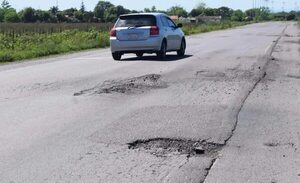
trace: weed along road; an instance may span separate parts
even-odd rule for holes
[[[300,135],[300,48],[300,30],[296,23],[270,22],[249,25],[229,30],[208,33],[187,37],[187,55],[183,58],[170,54],[164,62],[150,55],[138,59],[133,55],[125,55],[122,61],[112,61],[110,49],[96,50],[19,63],[0,66],[0,182],[29,183],[38,182],[91,182],[116,183],[120,182],[137,183],[195,183],[254,183],[258,182],[295,183],[300,182],[300,155],[299,151]]]

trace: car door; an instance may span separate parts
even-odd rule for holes
[[[171,20],[168,16],[167,20],[168,18],[168,22],[170,29],[171,27],[171,39],[170,37],[172,44],[172,50],[176,50],[180,49],[181,43],[181,38],[182,40],[181,36],[180,31],[176,24],[175,24],[173,20]]]
[[[167,40],[167,50],[171,50],[173,49],[172,46],[173,42],[172,44],[172,34],[173,30],[172,29],[169,25],[169,24],[168,20],[166,16],[162,16],[161,19],[163,27],[164,35],[164,36]]]

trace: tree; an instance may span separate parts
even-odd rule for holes
[[[80,8],[80,12],[83,13],[86,11],[85,5],[83,0],[82,0]]]
[[[233,13],[233,10],[227,7],[221,7],[215,10],[217,11],[215,12],[217,16],[221,16],[223,19],[227,19],[231,17]]]
[[[148,8],[144,8],[144,12],[147,13],[152,11]]]
[[[67,18],[65,16],[62,12],[58,12],[56,15],[58,23],[59,22],[67,22]]]
[[[118,5],[120,6],[116,6],[116,8],[115,6],[116,14],[118,17],[123,14],[127,14],[130,13],[130,10],[126,9],[122,6]]]
[[[180,17],[187,17],[188,13],[187,12],[183,7],[179,6],[175,6],[171,7],[170,9],[168,9],[167,13],[170,15],[176,15]]]
[[[253,20],[254,18],[257,14],[257,13],[256,9],[248,9],[250,10],[246,10],[245,13],[249,20]]]
[[[190,13],[189,14],[190,16],[195,17],[199,16],[201,13],[196,9],[192,9]]]
[[[291,11],[291,12],[287,14],[286,19],[288,21],[295,20],[296,18],[296,12],[295,11]]]
[[[62,10],[62,14],[67,15],[69,17],[71,17],[75,15],[75,12],[79,11],[75,8],[70,8],[68,9],[67,9],[63,11]]]
[[[74,14],[75,18],[81,21],[82,23],[83,21],[84,15],[85,14],[80,11],[76,11]]]
[[[204,15],[206,8],[206,4],[202,2],[203,3],[199,3],[194,9],[193,8],[189,14],[190,16],[195,17],[199,16],[200,15]]]
[[[83,14],[83,22],[94,22],[94,13],[90,11],[86,12]]]
[[[259,18],[260,16],[260,21],[263,21],[271,19],[270,18],[270,13],[271,13],[269,8],[264,7],[260,9]]]
[[[15,23],[20,22],[20,19],[16,11],[14,10],[10,10],[6,12],[4,17],[4,21],[8,23]]]
[[[202,2],[200,2],[196,7],[195,9],[199,11],[201,15],[202,12],[203,14],[206,8],[206,4]]]
[[[157,10],[155,6],[152,6],[151,8],[151,12],[157,12]]]
[[[35,10],[33,8],[29,7],[24,9],[20,12],[19,12],[21,20],[26,23],[31,23],[36,22],[37,18],[36,13],[35,15]]]
[[[57,6],[52,6],[54,7],[51,7],[49,11],[50,11],[52,15],[56,15],[58,13],[59,9]]]
[[[50,12],[41,10],[36,10],[35,16],[36,14],[36,20],[40,22],[50,22],[51,17]]]
[[[94,13],[96,17],[101,19],[101,21],[104,21],[104,17],[105,11],[109,9],[110,8],[114,7],[115,6],[111,3],[107,1],[99,1],[94,9]]]
[[[0,8],[0,22],[3,22],[4,20],[4,18],[5,14],[4,9]]]
[[[232,21],[243,21],[245,19],[245,15],[243,11],[239,10],[235,10],[233,13],[232,17],[231,18]]]
[[[107,22],[112,22],[116,20],[117,18],[117,11],[115,7],[111,7],[107,9],[104,13],[104,21]]]
[[[7,0],[3,0],[1,4],[2,9],[7,10],[5,9],[10,9],[11,7],[11,6]]]
[[[204,11],[204,14],[207,16],[215,16],[215,9],[210,8],[206,8]]]
[[[140,12],[136,10],[132,10],[129,12],[134,13],[138,13]]]

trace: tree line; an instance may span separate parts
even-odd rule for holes
[[[116,20],[119,15],[130,13],[147,12],[162,12],[171,15],[176,15],[180,17],[214,16],[222,16],[222,19],[236,21],[249,21],[256,20],[254,21],[275,20],[294,20],[300,17],[300,12],[293,11],[289,12],[271,13],[270,9],[265,7],[246,10],[246,11],[232,9],[227,7],[213,8],[206,7],[204,3],[199,4],[189,12],[182,7],[177,5],[172,7],[167,10],[157,10],[155,6],[149,8],[145,8],[144,11],[129,10],[120,5],[115,5],[107,1],[99,1],[96,5],[93,11],[87,11],[83,1],[78,9],[76,8],[70,8],[65,10],[61,10],[56,6],[51,7],[49,10],[42,10],[29,7],[23,9],[19,11],[12,7],[7,0],[3,0],[0,9],[0,22],[15,23],[21,22],[26,23],[34,23],[38,22],[47,23],[57,23],[66,22],[73,23],[88,22],[86,23],[95,22],[112,22]]]

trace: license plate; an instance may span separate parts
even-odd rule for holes
[[[128,35],[130,40],[137,40],[139,37],[139,35],[137,34],[130,34]]]

